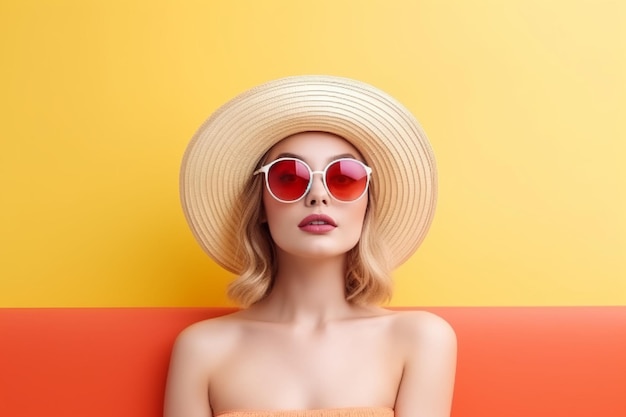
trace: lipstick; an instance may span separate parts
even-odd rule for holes
[[[334,230],[337,226],[334,220],[329,216],[321,214],[314,214],[306,217],[297,225],[301,230],[309,233],[318,234],[323,234]]]

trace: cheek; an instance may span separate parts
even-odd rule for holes
[[[361,222],[362,223],[363,223],[367,209],[368,211],[369,200],[368,195],[357,202],[358,206],[357,205],[356,211],[358,212],[358,216],[354,216],[359,218]]]
[[[353,204],[355,204],[349,216],[353,226],[353,230],[358,231],[359,236],[360,236],[368,207],[368,202],[365,198]]]

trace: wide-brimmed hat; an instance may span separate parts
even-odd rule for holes
[[[237,214],[235,209],[244,187],[263,155],[276,143],[293,134],[309,131],[323,131],[343,137],[359,150],[372,170],[372,196],[378,203],[376,238],[381,239],[389,251],[391,267],[396,267],[408,259],[422,242],[432,221],[436,202],[437,180],[434,156],[425,133],[416,119],[403,105],[386,93],[370,85],[350,79],[332,76],[295,76],[275,80],[253,88],[227,102],[211,115],[201,126],[186,149],[182,164],[180,181],[182,205],[192,231],[202,247],[219,265],[236,274],[242,272],[242,263],[237,254]]]

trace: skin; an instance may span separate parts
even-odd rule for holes
[[[358,306],[346,301],[344,295],[345,254],[358,242],[367,205],[367,197],[352,203],[339,203],[330,197],[323,186],[320,175],[315,175],[313,187],[303,200],[289,204],[276,201],[264,190],[263,201],[266,217],[278,253],[278,273],[271,293],[263,300],[247,309],[222,317],[199,322],[187,328],[179,335],[173,350],[165,397],[164,417],[208,417],[227,410],[281,410],[359,407],[386,407],[395,409],[395,415],[401,417],[449,417],[456,364],[456,337],[449,324],[436,315],[420,311],[396,312],[373,306]],[[350,154],[361,160],[357,150],[348,142],[334,135],[318,132],[307,132],[286,138],[269,151],[268,162],[285,153],[298,154],[314,170],[320,170],[339,155]],[[338,226],[328,234],[316,235],[302,231],[296,226],[305,216],[316,213],[330,215]]]

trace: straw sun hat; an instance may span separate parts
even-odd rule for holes
[[[434,157],[426,136],[418,122],[405,107],[389,95],[370,85],[350,79],[331,76],[295,76],[272,81],[255,87],[227,102],[203,123],[188,146],[183,159],[180,179],[182,206],[192,231],[204,250],[221,266],[236,274],[242,272],[242,262],[236,257],[237,237],[237,220],[234,208],[246,182],[257,166],[261,157],[274,145],[287,136],[307,131],[323,131],[343,137],[360,151],[368,165],[372,168],[373,196],[378,203],[378,236],[388,247],[393,268],[400,265],[412,255],[424,238],[433,218],[437,191],[437,181]]]

